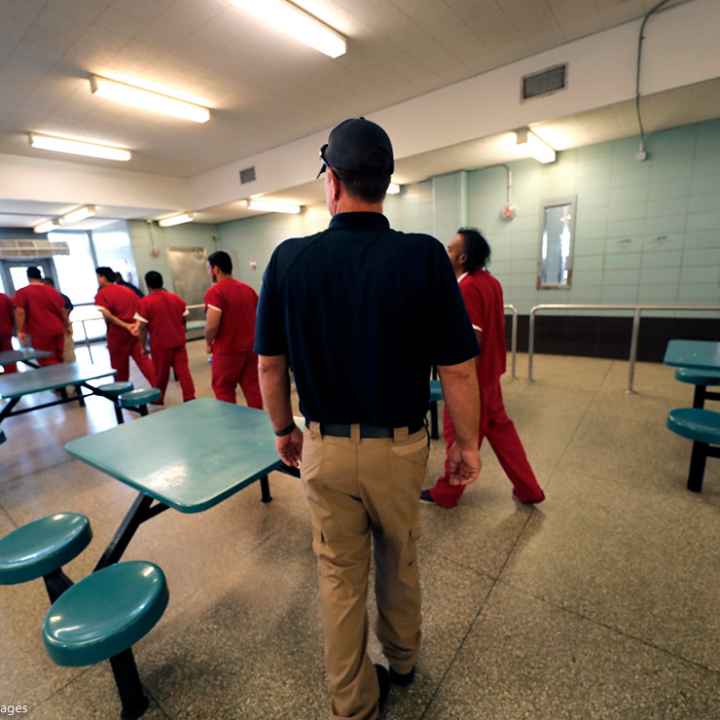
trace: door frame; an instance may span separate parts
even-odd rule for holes
[[[17,291],[13,284],[11,275],[10,268],[15,267],[24,267],[35,266],[40,267],[44,277],[51,277],[58,286],[58,281],[53,258],[49,256],[47,257],[25,258],[27,259],[18,258],[10,260],[6,259],[0,260],[0,273],[5,288],[9,295],[14,295]]]

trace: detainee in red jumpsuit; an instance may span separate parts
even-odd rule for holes
[[[545,497],[530,465],[518,434],[504,407],[500,379],[506,369],[506,348],[503,293],[501,283],[485,268],[490,256],[490,248],[484,237],[475,229],[460,229],[447,249],[455,271],[469,317],[479,339],[480,349],[476,364],[481,403],[481,422],[478,435],[478,448],[486,437],[514,488],[513,493],[519,502],[531,504],[542,502]],[[447,460],[445,474],[439,478],[433,488],[423,491],[421,499],[448,508],[456,507],[465,489],[464,485],[451,485],[448,481]],[[448,449],[455,441],[455,429],[446,407],[444,411],[444,438]]]
[[[13,350],[12,341],[12,337],[14,333],[15,322],[14,315],[14,306],[10,298],[5,294],[0,292],[0,352],[8,352]],[[3,371],[8,374],[17,372],[17,366],[13,363],[4,366]]]
[[[145,333],[149,331],[152,362],[155,370],[157,385],[161,392],[161,402],[163,402],[169,379],[171,367],[181,386],[184,403],[195,399],[195,389],[189,366],[186,344],[185,318],[188,313],[185,301],[177,295],[164,289],[162,275],[154,270],[145,274],[145,280],[149,294],[141,299],[138,313],[136,318],[140,324],[140,332],[141,346],[145,345]]]
[[[64,302],[59,292],[42,281],[41,271],[36,267],[32,266],[27,269],[29,284],[16,292],[14,300],[17,332],[18,338],[23,347],[30,343],[34,349],[52,353],[51,357],[38,359],[38,365],[43,366],[62,363],[64,359],[65,336],[69,326],[68,314],[64,306]]]
[[[96,271],[100,288],[95,298],[96,305],[105,318],[107,325],[107,343],[111,366],[116,372],[116,381],[129,381],[129,360],[131,356],[152,387],[156,386],[155,372],[150,358],[145,352],[136,334],[135,317],[139,309],[139,298],[128,288],[115,284],[115,273],[110,267],[99,267]]]
[[[258,294],[249,286],[232,278],[232,260],[225,251],[217,251],[208,258],[209,269],[214,283],[205,294],[207,321],[206,330],[207,352],[212,355],[212,388],[216,399],[231,403],[236,403],[236,386],[240,385],[249,407],[259,409],[263,407],[258,374],[258,357],[253,351]]]

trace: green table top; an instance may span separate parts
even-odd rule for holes
[[[0,366],[3,366],[20,362],[51,357],[52,353],[45,351],[37,350],[30,348],[26,349],[0,352]]]
[[[273,470],[279,461],[275,448],[274,435],[268,417],[264,412],[207,398],[201,398],[116,427],[106,431],[71,441],[65,447],[70,454],[143,493],[181,512],[194,513],[209,509]]]
[[[84,363],[70,363],[66,364],[57,364],[43,367],[27,372],[0,376],[0,399],[10,400],[43,391],[57,389],[104,377],[115,375],[115,371],[107,366]]]
[[[671,340],[668,345],[664,359],[664,363],[670,366],[701,370],[720,370],[720,342],[704,341]]]

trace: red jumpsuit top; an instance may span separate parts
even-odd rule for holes
[[[206,308],[214,308],[222,312],[219,328],[213,344],[213,355],[229,355],[238,354],[252,350],[254,342],[258,295],[251,287],[232,278],[223,278],[208,289],[205,296],[205,302]]]
[[[14,306],[10,298],[5,293],[0,293],[0,338],[8,338],[12,337],[14,329]]]
[[[14,300],[16,307],[24,309],[26,315],[25,330],[33,339],[54,337],[64,334],[66,326],[66,317],[63,298],[57,290],[41,282],[33,282],[17,291]]]
[[[114,316],[126,323],[133,323],[139,308],[139,299],[132,291],[125,287],[114,284],[110,284],[100,288],[95,297],[95,305],[105,308]],[[115,341],[126,341],[133,336],[127,330],[112,323],[107,322],[107,340],[109,344]]]
[[[497,382],[506,369],[506,347],[503,292],[500,282],[485,269],[479,269],[473,272],[462,275],[458,280],[459,286],[470,320],[474,327],[482,330],[482,344],[480,352],[475,361],[478,380],[480,387],[487,387]]]
[[[137,319],[147,324],[150,335],[151,348],[153,352],[172,349],[182,347],[186,342],[186,338],[184,318],[188,314],[186,303],[178,295],[163,289],[150,291],[152,292],[141,299]]]

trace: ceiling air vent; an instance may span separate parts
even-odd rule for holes
[[[70,254],[67,242],[52,242],[46,239],[31,240],[23,239],[4,239],[0,241],[0,259],[32,258],[53,256]]]
[[[240,180],[241,184],[245,184],[253,182],[256,180],[256,171],[254,166],[240,170]]]
[[[540,72],[524,76],[522,82],[522,98],[523,100],[547,95],[567,88],[567,64],[561,64],[547,69]]]

